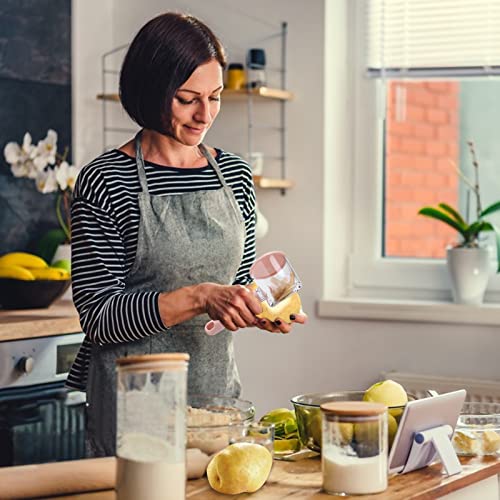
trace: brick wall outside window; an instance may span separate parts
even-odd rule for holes
[[[457,232],[442,223],[416,214],[423,205],[436,205],[441,201],[457,208],[459,178],[450,160],[458,165],[459,125],[459,82],[390,82],[387,101],[385,178],[385,255],[389,257],[416,257],[439,258],[445,257],[447,246],[455,241]]]

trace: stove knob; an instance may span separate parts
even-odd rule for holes
[[[32,372],[34,365],[34,358],[30,356],[25,356],[27,357],[21,357],[16,366],[17,370],[23,373],[27,374]]]

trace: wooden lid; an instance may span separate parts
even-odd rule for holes
[[[343,402],[335,402],[325,403],[320,406],[321,410],[326,413],[342,416],[372,416],[382,414],[387,410],[387,406],[380,403],[376,403],[360,401],[347,401]]]
[[[119,366],[125,366],[134,364],[153,363],[162,362],[189,361],[190,357],[188,353],[159,353],[155,354],[151,354],[139,355],[123,357],[116,360],[116,364]]]

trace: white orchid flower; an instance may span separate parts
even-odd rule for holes
[[[76,181],[76,179],[81,169],[81,168],[69,164],[64,160],[56,169],[56,178],[60,188],[63,191],[68,188],[73,191]]]
[[[22,151],[20,147],[17,143],[13,142],[8,142],[4,148],[4,156],[6,161],[10,164],[14,164],[18,163],[22,155]]]
[[[54,192],[58,190],[58,184],[56,179],[56,175],[54,169],[50,169],[44,170],[46,171],[39,172],[36,178],[36,186],[38,191],[44,194],[50,193]]]
[[[34,163],[38,171],[42,171],[47,165],[51,165],[55,164],[56,160],[57,146],[57,133],[53,130],[49,128],[47,135],[45,139],[39,141],[36,147],[34,159]]]

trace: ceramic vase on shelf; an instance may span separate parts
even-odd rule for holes
[[[479,305],[483,302],[484,294],[488,283],[489,277],[492,273],[492,267],[490,263],[490,253],[488,249],[484,248],[469,248],[458,247],[447,249],[447,265],[452,286],[452,294],[454,302],[458,304]]]
[[[51,264],[63,259],[71,261],[71,244],[66,243],[64,244],[60,244],[57,248],[55,253],[52,259]],[[62,296],[61,299],[64,300],[68,300],[72,301],[72,286],[70,286]]]

